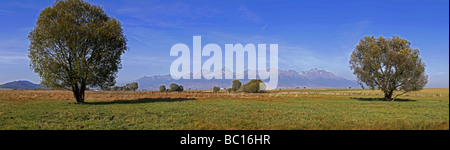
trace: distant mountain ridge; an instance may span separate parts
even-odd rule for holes
[[[293,88],[346,88],[350,87],[355,88],[360,88],[360,85],[356,81],[352,81],[335,75],[332,73],[325,70],[320,70],[316,68],[306,71],[298,72],[294,70],[278,70],[278,88],[284,88],[282,89]],[[185,90],[206,89],[210,89],[214,86],[217,86],[221,88],[230,88],[233,79],[216,79],[208,80],[202,77],[202,79],[183,79],[177,80],[173,79],[170,75],[157,75],[149,77],[145,76],[135,80],[139,86],[139,90],[158,90],[160,85],[164,85],[167,87],[172,83],[182,84]],[[10,82],[0,85],[0,89],[28,89],[43,88],[44,86],[40,84],[35,84],[28,81],[19,80],[21,81],[16,81]],[[222,73],[223,76],[225,72],[232,72],[224,67],[223,69],[213,73],[211,74]],[[240,79],[243,84],[249,81],[249,79]],[[249,71],[244,71],[243,74],[247,78]],[[233,73],[234,77],[237,73]],[[194,74],[190,73],[191,77]]]
[[[29,81],[21,80],[17,81],[14,81],[10,82],[0,85],[0,88],[7,89],[29,89],[42,88],[44,87],[40,84],[35,84]]]
[[[325,70],[320,70],[315,68],[307,71],[298,72],[294,70],[278,70],[278,88],[301,88],[305,87],[310,88],[346,88],[350,87],[355,88],[359,88],[359,84],[355,81],[353,81],[337,76],[332,73]],[[157,90],[160,85],[166,85],[167,88],[170,83],[175,83],[183,85],[185,90],[206,89],[211,89],[214,85],[223,88],[227,88],[231,87],[232,79],[217,79],[208,80],[203,78],[201,79],[182,79],[178,80],[172,79],[170,75],[158,75],[149,77],[145,76],[135,80],[139,85],[139,89],[153,90]],[[215,72],[212,74],[219,73],[225,74],[223,73],[230,71],[224,67],[221,71]],[[249,82],[249,79],[239,79],[243,83]],[[248,70],[244,72],[245,78],[247,78]],[[190,73],[191,77],[194,74]]]

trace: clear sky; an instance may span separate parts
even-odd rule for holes
[[[118,74],[118,83],[128,82],[144,76],[160,75],[169,74],[171,62],[177,58],[169,56],[170,47],[177,43],[183,43],[192,46],[192,35],[202,35],[202,45],[209,43],[218,43],[224,50],[224,44],[249,43],[279,44],[279,68],[285,70],[305,71],[314,68],[325,69],[345,78],[355,80],[354,76],[349,68],[349,60],[351,52],[362,37],[367,36],[379,36],[390,37],[397,35],[410,41],[413,48],[418,48],[422,58],[426,65],[426,72],[429,76],[429,83],[426,87],[449,87],[449,0],[424,0],[420,1],[412,0],[359,0],[351,1],[337,0],[323,1],[319,0],[309,1],[287,1],[279,0],[265,1],[257,0],[253,1],[233,0],[221,1],[213,0],[180,1],[160,0],[162,1],[142,0],[86,0],[93,4],[102,6],[109,15],[121,21],[127,38],[130,49],[122,57],[122,68]],[[54,0],[0,0],[0,84],[16,80],[28,80],[38,84],[40,81],[39,77],[30,70],[28,56],[28,34],[33,28],[40,11],[52,4]]]

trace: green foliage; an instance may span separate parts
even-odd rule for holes
[[[136,91],[138,88],[138,83],[137,82],[133,82],[133,83],[126,84],[125,86],[125,90],[128,91]]]
[[[213,92],[216,93],[220,91],[220,88],[215,86],[213,88]]]
[[[84,103],[84,92],[87,86],[92,87],[107,87],[115,85],[115,78],[118,71],[121,67],[121,55],[127,50],[126,41],[120,22],[106,14],[100,6],[92,5],[81,0],[67,0],[63,1],[57,0],[52,6],[44,9],[40,13],[33,31],[30,32],[28,37],[30,41],[29,50],[30,66],[41,78],[42,83],[47,87],[66,88],[71,88],[78,103]]]
[[[179,89],[179,85],[178,85],[175,83],[171,83],[169,86],[172,91],[177,91]]]
[[[159,91],[161,92],[165,92],[166,90],[166,89],[165,85],[161,85],[160,87],[159,85]]]
[[[102,87],[101,89],[104,91],[108,91],[113,90],[109,87]]]
[[[231,93],[232,92],[232,88],[228,88],[227,91],[229,93]]]
[[[184,89],[182,85],[178,85],[175,83],[171,83],[169,87],[170,87],[171,91],[175,92],[176,91],[183,91]]]
[[[123,86],[115,86],[111,88],[110,89],[110,90],[115,91],[136,91],[139,87],[138,88],[138,83],[136,82],[132,82],[134,83],[129,83]],[[110,88],[102,88],[102,90],[106,90],[106,91]]]
[[[119,91],[120,88],[117,86],[115,86],[110,89],[113,91]]]
[[[250,93],[254,93],[263,92],[259,89],[265,89],[262,87],[263,88],[259,87],[264,84],[260,79],[254,79],[246,83],[242,86],[242,90],[245,92]]]
[[[184,91],[184,88],[181,84],[178,89],[178,91]]]
[[[242,83],[238,80],[233,80],[232,83],[232,88],[231,88],[233,92],[237,92],[237,89],[238,91],[241,87]]]
[[[428,76],[425,73],[425,65],[419,56],[419,49],[412,49],[408,41],[395,36],[391,39],[386,39],[381,36],[378,38],[370,37],[363,37],[351,55],[350,66],[361,85],[364,89],[364,84],[372,89],[381,89],[385,94],[385,100],[395,100],[396,97],[407,92],[421,90],[426,85]],[[392,98],[394,91],[399,91],[404,92]]]

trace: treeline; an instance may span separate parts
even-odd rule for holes
[[[225,90],[229,93],[234,92],[236,92],[235,93],[240,91],[248,93],[256,93],[263,92],[265,91],[260,89],[265,89],[265,87],[260,87],[266,85],[259,79],[255,79],[248,82],[243,85],[242,84],[239,80],[233,80],[232,83],[232,87]],[[175,83],[171,83],[167,89],[165,85],[163,85],[159,86],[159,91],[162,92],[179,92],[184,91],[184,89],[182,85],[178,85]],[[213,88],[213,92],[216,93],[217,93],[221,90],[220,87],[214,86]]]
[[[138,88],[138,83],[136,82],[132,82],[134,83],[129,83],[123,86],[119,86],[107,87],[102,88],[102,90],[107,91],[136,91],[139,87]]]
[[[162,92],[179,92],[184,91],[184,87],[181,85],[177,85],[176,83],[172,83],[168,86],[171,88],[167,89],[166,89],[165,85],[161,85],[159,88],[159,91]]]
[[[250,93],[256,93],[265,92],[265,91],[260,89],[265,89],[265,87],[261,87],[261,86],[265,86],[263,82],[259,79],[254,79],[242,85],[242,83],[238,80],[233,80],[232,83],[232,87],[225,90],[226,92],[230,93],[234,92],[235,93],[241,91],[241,92]],[[100,88],[104,91],[135,91],[139,89],[137,81],[132,83],[129,83],[123,86],[120,86],[106,87]],[[175,83],[171,83],[167,89],[165,85],[161,85],[158,90],[161,92],[179,92],[184,91],[184,87]],[[214,93],[217,93],[221,91],[220,87],[214,86],[212,89]],[[36,88],[35,90],[41,90],[40,88]],[[85,89],[89,91],[89,88]],[[55,89],[57,88],[53,88],[51,89]],[[24,89],[27,90],[29,89]]]
[[[248,93],[258,93],[263,92],[265,91],[260,89],[265,89],[265,88],[265,84],[259,79],[254,79],[248,82],[243,85],[242,84],[239,80],[233,80],[232,83],[232,87],[227,89],[226,91],[229,93],[233,92],[237,93],[236,92],[240,91]],[[217,94],[220,90],[220,88],[215,86],[213,88],[213,92]],[[260,87],[263,86],[264,86],[264,87]]]

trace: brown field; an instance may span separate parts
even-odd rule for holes
[[[449,130],[449,88],[446,89],[427,89],[406,94],[400,97],[394,102],[382,101],[383,93],[376,90],[346,89],[291,89],[275,90],[264,93],[228,93],[224,91],[213,94],[211,90],[195,91],[173,92],[145,91],[86,91],[86,104],[82,105],[76,104],[71,91],[67,90],[0,90],[0,130],[31,129],[48,129],[77,130],[84,129],[95,130],[114,129],[153,130],[182,129],[197,130],[201,129],[240,130],[246,129],[255,130],[263,129],[316,130]]]
[[[126,100],[133,100],[147,98],[156,98],[154,99],[163,98],[193,98],[197,99],[212,98],[239,98],[244,99],[277,98],[303,98],[326,99],[332,98],[333,99],[346,99],[358,96],[383,96],[383,92],[376,90],[346,89],[285,89],[281,90],[274,90],[263,93],[229,93],[225,91],[221,91],[218,93],[213,93],[212,90],[196,90],[180,92],[170,92],[148,91],[86,91],[86,101],[103,101]],[[0,90],[0,100],[20,102],[41,101],[74,101],[73,93],[69,90]],[[442,89],[429,89],[407,93],[401,97],[449,97],[449,90],[444,88]]]

